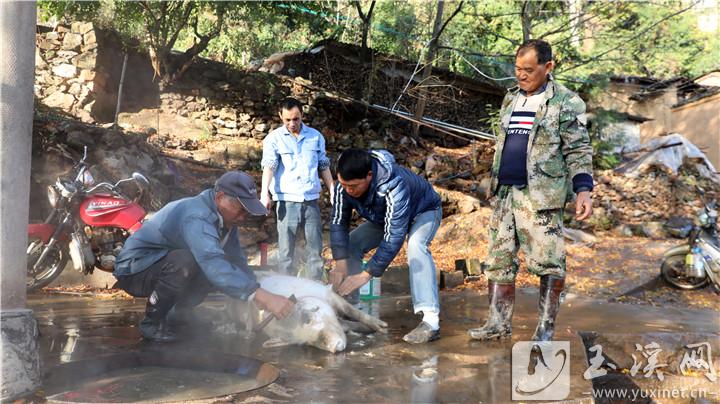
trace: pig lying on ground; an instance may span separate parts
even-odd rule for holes
[[[273,319],[262,331],[272,339],[265,343],[265,347],[292,344],[307,344],[331,352],[343,351],[347,345],[346,330],[387,333],[387,324],[377,318],[363,312],[353,306],[333,291],[330,286],[312,280],[276,274],[271,272],[256,272],[257,279],[262,288],[272,293],[288,297],[294,295],[297,300],[293,314],[281,320]],[[234,299],[229,305],[229,314],[233,320],[243,322],[248,330],[256,326],[268,313],[261,313],[254,304]],[[339,313],[354,321],[349,321],[338,318]]]

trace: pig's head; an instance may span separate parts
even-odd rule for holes
[[[299,299],[291,316],[277,322],[277,326],[284,328],[282,334],[285,334],[281,338],[291,343],[304,344],[310,345],[333,353],[343,351],[347,342],[346,335],[339,321],[333,308],[324,300],[314,297],[304,297]]]

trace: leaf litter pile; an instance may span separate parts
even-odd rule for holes
[[[700,290],[682,291],[671,287],[658,278],[663,254],[668,249],[684,242],[675,238],[657,240],[640,237],[616,237],[607,232],[596,232],[597,242],[591,245],[572,242],[566,239],[567,265],[567,292],[590,297],[628,303],[640,303],[658,306],[667,304],[687,307],[720,310],[719,297],[709,286]],[[485,260],[487,252],[488,223],[491,210],[484,207],[477,211],[467,214],[456,214],[444,220],[431,246],[432,253],[438,267],[444,271],[455,271],[455,259],[477,258],[481,261]],[[528,273],[522,257],[517,282],[518,287],[538,287],[540,278]],[[483,274],[477,280],[467,281],[455,290],[471,289],[486,292],[488,279]],[[407,260],[404,247],[392,265],[406,265]],[[648,287],[639,292],[630,294],[625,293],[647,284]]]

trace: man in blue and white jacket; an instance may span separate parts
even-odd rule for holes
[[[415,313],[423,312],[423,320],[415,329],[402,338],[408,343],[425,343],[439,338],[439,303],[435,264],[428,247],[441,223],[442,215],[440,197],[426,180],[396,164],[393,156],[385,150],[370,151],[350,149],[343,152],[338,160],[338,183],[335,190],[330,235],[331,249],[337,266],[328,274],[334,289],[341,295],[349,295],[374,277],[380,277],[398,253],[407,235],[408,247],[407,251],[412,300]],[[349,229],[353,209],[366,220],[350,233]],[[378,248],[363,270],[360,265],[364,255],[374,248]]]
[[[270,209],[272,200],[277,201],[276,211],[278,238],[278,271],[285,274],[296,275],[297,271],[293,264],[297,234],[302,231],[305,236],[306,269],[305,274],[307,278],[319,280],[322,276],[323,267],[322,248],[322,222],[319,201],[321,189],[321,179],[329,190],[331,201],[334,183],[329,167],[330,163],[325,151],[325,140],[321,133],[302,123],[302,105],[297,99],[287,98],[282,103],[278,112],[283,125],[271,132],[263,141],[263,154],[262,161],[263,173],[260,200],[266,208]]]

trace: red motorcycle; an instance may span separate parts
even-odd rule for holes
[[[87,147],[84,155],[71,171],[74,178],[59,177],[54,185],[48,186],[47,193],[52,210],[49,217],[42,223],[28,225],[27,272],[27,290],[35,290],[48,285],[62,272],[70,259],[75,269],[89,275],[96,268],[109,272],[113,271],[116,258],[128,236],[141,227],[146,212],[138,202],[150,184],[147,178],[138,172],[133,173],[131,178],[123,179],[114,184],[103,182],[93,186],[94,179],[88,170],[87,157]],[[119,185],[133,181],[137,185],[139,192],[134,199],[127,198],[121,192]]]

